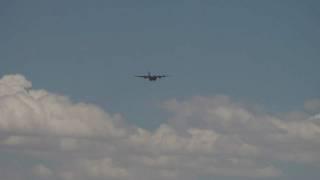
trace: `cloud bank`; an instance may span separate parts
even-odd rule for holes
[[[278,162],[304,164],[320,166],[320,133],[319,100],[313,100],[305,102],[305,109],[300,112],[291,112],[278,116],[263,112],[258,108],[240,102],[236,102],[226,96],[203,97],[199,96],[181,101],[171,99],[164,103],[164,107],[171,113],[171,117],[157,129],[153,131],[128,124],[122,116],[117,114],[113,115],[95,105],[86,103],[74,103],[65,96],[52,93],[42,90],[32,89],[32,83],[20,75],[8,75],[0,78],[0,156],[5,157],[0,163],[0,174],[4,180],[18,179],[79,180],[93,179],[146,180],[169,179],[175,180],[184,179],[197,179],[204,176],[224,176],[260,178],[285,176],[284,172],[277,166]]]

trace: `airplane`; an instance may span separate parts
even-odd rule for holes
[[[139,75],[134,77],[140,77],[146,79],[148,79],[150,81],[156,81],[158,79],[165,78],[163,77],[168,77],[168,75],[151,75],[151,74],[149,71],[147,75]]]

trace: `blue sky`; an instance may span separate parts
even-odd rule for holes
[[[187,100],[195,96],[212,97],[219,95],[226,95],[234,100],[263,106],[264,110],[276,114],[280,114],[293,111],[302,111],[305,101],[320,98],[320,43],[319,2],[315,0],[297,1],[298,0],[264,1],[245,0],[241,1],[209,0],[198,1],[186,0],[139,1],[119,0],[98,1],[74,0],[31,0],[27,1],[5,0],[0,2],[0,75],[21,74],[31,81],[34,89],[43,89],[69,97],[76,102],[86,102],[95,104],[108,112],[121,114],[127,122],[148,129],[157,129],[171,115],[163,107],[163,103],[170,99]],[[154,83],[134,78],[134,75],[150,72],[170,74],[170,78],[164,79]]]

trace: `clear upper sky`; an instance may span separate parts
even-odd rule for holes
[[[291,110],[301,106],[306,99],[320,97],[320,59],[320,30],[318,1],[297,1],[293,0],[271,1],[194,1],[190,0],[180,1],[123,1],[113,0],[107,1],[63,0],[51,1],[36,0],[26,1],[12,1],[6,0],[1,3],[0,57],[1,63],[0,74],[20,73],[31,79],[35,87],[46,88],[55,92],[67,94],[76,100],[81,99],[108,107],[115,111],[130,110],[129,106],[142,105],[152,98],[159,99],[175,97],[185,97],[195,95],[208,95],[225,94],[233,97],[246,99],[255,103],[263,104],[272,111]],[[149,71],[159,73],[168,73],[173,77],[152,85],[133,78],[134,74],[141,74]]]
[[[205,96],[226,95],[239,100],[261,105],[268,111],[278,113],[300,109],[306,100],[320,98],[320,1],[316,0],[244,0],[240,1],[234,0],[160,0],[156,1],[144,0],[133,1],[129,0],[27,0],[1,0],[0,5],[0,75],[20,73],[33,82],[34,89],[40,88],[69,96],[72,100],[97,104],[108,111],[120,113],[131,123],[148,128],[154,128],[164,121],[167,115],[160,106],[163,101],[174,98],[187,99],[193,96]],[[168,74],[172,77],[155,82],[148,82],[133,76],[150,72]],[[155,117],[153,122],[145,120]]]

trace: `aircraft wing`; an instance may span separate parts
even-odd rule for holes
[[[134,77],[138,77],[147,79],[148,77],[149,76],[142,75],[138,76],[140,75]]]
[[[160,78],[168,77],[168,75],[159,75],[155,77]]]

